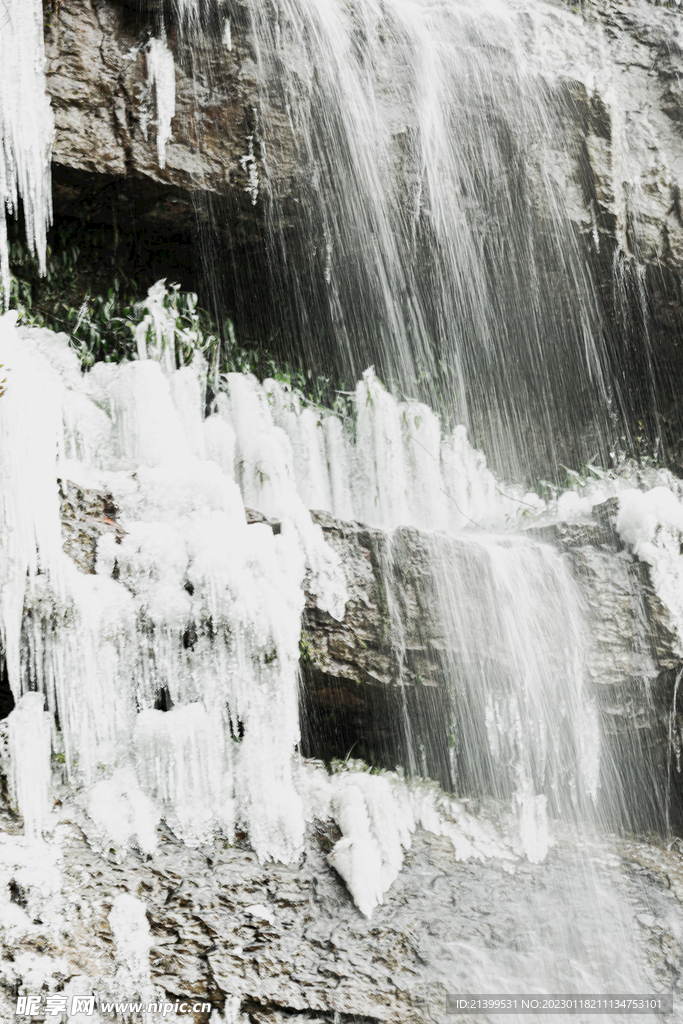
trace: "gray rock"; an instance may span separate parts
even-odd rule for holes
[[[262,216],[252,205],[248,190],[248,153],[258,99],[247,18],[237,2],[232,9],[232,48],[225,47],[217,26],[187,40],[174,31],[168,36],[176,67],[176,110],[164,168],[160,167],[156,147],[155,102],[147,80],[146,47],[155,28],[154,5],[129,5],[116,0],[46,0],[47,81],[57,124],[52,158],[57,168],[159,186],[156,193],[149,192],[148,218],[179,222],[193,216],[189,196],[197,192],[231,197],[243,219]],[[616,243],[622,252],[658,267],[683,268],[683,161],[682,110],[683,45],[679,10],[641,0],[596,0],[576,10],[560,5],[546,16],[549,46],[533,41],[528,56],[530,67],[552,81],[559,97],[566,96],[566,154],[551,171],[563,193],[568,212],[581,232]],[[267,119],[276,138],[278,175],[269,183],[283,198],[296,194],[295,179],[307,171],[300,164],[287,113],[272,97]],[[75,177],[66,185],[57,177],[57,204],[77,200],[79,189]]]
[[[56,5],[49,4],[46,32],[47,85],[55,116],[54,164],[100,175],[144,178],[161,186],[189,192],[204,191],[245,195],[247,172],[241,160],[247,152],[253,118],[254,84],[249,69],[249,60],[238,30],[234,31],[232,50],[210,35],[206,41],[211,72],[210,84],[204,75],[186,70],[193,65],[191,45],[169,36],[169,44],[174,52],[176,75],[176,113],[172,125],[173,136],[167,148],[165,168],[160,166],[157,152],[155,95],[149,85],[146,52],[154,23],[113,0],[62,0]]]
[[[92,489],[82,489],[70,481],[59,481],[63,546],[65,551],[74,561],[81,571],[91,574],[95,573],[98,540],[104,533],[115,533],[118,544],[126,532],[116,520],[117,512],[112,496]]]
[[[63,928],[55,934],[38,918],[28,937],[9,930],[3,937],[3,961],[17,978],[0,973],[0,1014],[13,1021],[17,985],[31,986],[29,971],[37,960],[55,986],[83,976],[106,998],[116,985],[117,952],[107,916],[114,899],[125,892],[144,901],[153,940],[149,961],[151,980],[171,1000],[201,1001],[241,1024],[314,1024],[448,1024],[445,994],[467,988],[488,964],[519,963],[521,970],[543,970],[565,952],[556,909],[570,896],[577,904],[571,933],[586,949],[592,920],[584,866],[571,845],[561,841],[542,864],[500,865],[496,860],[457,862],[449,839],[417,831],[400,875],[369,921],[360,914],[324,855],[330,840],[326,824],[319,823],[307,834],[305,854],[298,865],[260,864],[245,843],[219,840],[196,849],[187,848],[162,827],[156,852],[145,858],[132,851],[122,858],[94,851],[77,825],[62,826],[62,894],[67,906]],[[593,858],[590,877],[606,894],[610,885],[637,919],[655,923],[635,930],[657,987],[664,989],[683,961],[679,942],[683,886],[679,854],[649,843],[613,844],[609,859]],[[30,909],[33,894],[10,877],[8,884],[12,902]],[[0,831],[17,834],[21,823],[0,808]],[[247,909],[257,901],[267,907],[274,923],[255,920]],[[200,1010],[185,1017],[194,1024],[208,1024],[210,1012]],[[135,998],[134,991],[114,995],[114,999]]]
[[[453,638],[440,632],[439,594],[429,536],[413,528],[401,528],[390,534],[361,524],[341,522],[326,512],[314,511],[311,518],[321,526],[325,539],[340,555],[349,596],[341,623],[317,606],[315,593],[307,592],[300,643],[302,679],[302,750],[304,755],[328,760],[351,755],[388,768],[409,764],[416,750],[424,750],[422,769],[450,789],[453,784],[445,723],[452,718],[448,665],[459,652],[451,650]],[[595,508],[593,522],[562,523],[526,530],[524,535],[557,546],[567,560],[584,596],[592,640],[584,655],[605,738],[614,755],[605,761],[618,774],[632,757],[634,736],[638,736],[638,755],[654,774],[647,787],[655,800],[668,763],[668,720],[676,671],[681,667],[673,626],[651,583],[647,566],[619,547],[614,525],[618,508],[613,500]],[[62,485],[62,524],[65,549],[84,572],[95,572],[97,538],[108,530],[123,535],[111,497],[66,483]],[[247,508],[247,523],[267,523],[277,533],[281,524]]]

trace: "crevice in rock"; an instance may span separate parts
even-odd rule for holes
[[[15,705],[14,697],[10,686],[6,660],[0,644],[0,720],[5,719],[12,711]]]

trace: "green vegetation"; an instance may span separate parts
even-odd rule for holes
[[[21,323],[67,333],[85,371],[99,361],[118,362],[138,357],[137,330],[147,320],[147,344],[155,344],[159,317],[152,323],[147,291],[126,272],[109,248],[110,240],[103,229],[81,224],[58,225],[51,233],[52,244],[47,247],[47,275],[41,276],[37,259],[24,242],[18,223],[9,222],[11,281],[10,308],[17,309]],[[221,375],[231,372],[252,373],[261,381],[269,378],[285,384],[316,407],[332,409],[346,420],[352,415],[352,404],[339,382],[274,357],[265,347],[240,347],[230,318],[218,326],[198,303],[197,294],[181,291],[177,284],[169,284],[162,300],[166,324],[164,345],[173,339],[177,366],[189,363],[199,354],[206,362],[209,383],[217,390]]]

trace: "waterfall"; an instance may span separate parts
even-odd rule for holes
[[[411,394],[417,381],[430,404],[438,398],[453,421],[469,425],[503,476],[518,479],[536,468],[568,460],[567,438],[580,448],[586,434],[591,455],[601,448],[610,420],[598,297],[566,211],[580,197],[580,183],[560,178],[572,145],[565,126],[569,102],[540,58],[546,22],[558,17],[551,8],[502,2],[371,0],[288,0],[276,7],[252,0],[249,6],[261,97],[256,136],[268,205],[274,273],[281,273],[279,301],[310,362],[320,366],[317,338],[323,336],[326,365],[331,355],[343,372],[355,377],[373,360],[380,375]],[[282,153],[282,109],[287,112],[299,169]]]
[[[4,662],[17,706],[9,717],[12,793],[34,834],[51,828],[47,790],[61,783],[93,842],[123,852],[132,845],[150,853],[157,847],[156,824],[162,817],[190,846],[244,829],[260,859],[295,860],[303,846],[305,822],[313,816],[335,816],[344,834],[331,859],[368,915],[395,878],[417,823],[452,838],[461,856],[506,855],[505,847],[455,804],[434,805],[435,792],[411,791],[400,779],[376,780],[352,773],[331,780],[323,770],[306,768],[298,758],[298,664],[304,579],[319,608],[339,620],[344,614],[347,587],[339,558],[307,511],[312,494],[351,513],[355,506],[391,523],[394,496],[402,494],[406,512],[419,521],[424,494],[411,498],[413,483],[442,489],[439,424],[427,408],[409,407],[412,417],[368,374],[358,386],[357,438],[332,412],[316,411],[282,383],[230,373],[205,417],[206,368],[201,357],[177,370],[173,320],[161,302],[163,287],[150,289],[147,315],[137,330],[140,359],[119,365],[100,363],[84,376],[67,338],[43,329],[17,328],[15,312],[0,319],[0,358],[9,375],[0,406],[0,448],[7,482],[2,503]],[[111,495],[123,526],[99,537],[94,574],[83,574],[61,548],[58,479],[64,496],[74,485]],[[484,516],[487,494],[492,500],[489,516],[503,515],[513,499],[501,499],[484,464],[461,434],[444,440],[444,466],[459,469],[460,500],[471,515]],[[381,492],[381,461],[395,458],[395,494]],[[433,448],[411,442],[419,410],[429,423],[423,437]],[[245,503],[275,521],[247,524]],[[350,464],[358,484],[348,490]]]
[[[518,940],[493,955],[477,929],[464,924],[458,946],[459,984],[484,991],[648,989],[632,907],[612,877],[614,856],[599,837],[600,738],[586,661],[590,642],[584,602],[563,555],[540,540],[517,533],[521,492],[498,483],[460,429],[449,433],[427,407],[396,401],[369,371],[357,385],[353,422],[311,405],[282,382],[229,373],[206,410],[206,364],[174,365],[172,320],[164,317],[160,285],[151,292],[137,360],[119,365],[100,363],[84,376],[66,338],[42,329],[18,328],[11,312],[0,319],[0,360],[7,369],[6,393],[0,398],[0,459],[11,486],[2,490],[3,646],[17,708],[9,715],[10,786],[30,833],[50,837],[61,820],[77,821],[94,847],[122,861],[131,847],[156,856],[160,821],[190,847],[244,832],[260,860],[296,861],[304,847],[307,823],[333,820],[341,833],[327,857],[364,915],[371,916],[387,897],[419,829],[450,840],[453,860],[467,865],[457,907],[465,922],[495,899],[495,929],[514,927]],[[420,537],[427,556],[420,602],[442,657],[446,715],[436,725],[449,737],[454,797],[397,773],[370,774],[351,761],[336,774],[298,756],[298,650],[304,585],[330,617],[342,618],[347,594],[342,563],[307,512],[311,502],[370,519],[386,539],[385,581],[394,594],[389,616],[398,624],[408,592],[401,584],[398,546]],[[118,509],[117,528],[104,531],[97,543],[95,573],[84,574],[61,548],[58,479],[111,497]],[[119,896],[109,918],[120,952],[119,982],[151,992],[146,967],[150,938],[141,900]],[[420,773],[429,759],[416,742],[408,769]],[[525,874],[547,858],[538,890]],[[398,628],[393,633],[409,659],[413,639]],[[246,523],[245,504],[264,512],[264,522]],[[402,516],[415,525],[397,529]]]
[[[12,806],[24,819],[24,837],[0,845],[1,877],[14,878],[24,849],[29,866],[42,859],[45,914],[53,935],[64,934],[65,913],[47,898],[61,869],[45,849],[78,826],[93,850],[121,866],[132,850],[153,861],[168,832],[187,850],[248,844],[258,864],[302,865],[320,822],[332,838],[317,860],[343,880],[360,914],[371,919],[398,881],[418,832],[448,841],[447,871],[459,864],[458,931],[431,980],[472,990],[627,991],[672,981],[642,958],[635,897],[618,874],[611,827],[627,828],[606,762],[590,654],[600,639],[569,551],[524,528],[529,519],[556,527],[565,512],[585,522],[593,504],[617,493],[620,505],[599,556],[616,557],[617,538],[650,567],[651,587],[670,613],[676,657],[683,653],[683,491],[668,478],[657,487],[603,472],[595,486],[548,498],[527,489],[539,468],[602,446],[617,424],[597,294],[566,208],[577,184],[561,180],[567,99],[531,55],[542,33],[538,3],[458,0],[246,0],[259,102],[240,162],[249,205],[265,204],[272,277],[283,298],[282,320],[300,354],[358,382],[327,409],[285,381],[207,367],[197,335],[180,337],[164,281],[151,287],[133,333],[137,358],[83,369],[68,336],[21,325],[15,311],[0,316],[0,665],[14,701],[0,752]],[[383,771],[347,756],[342,764],[301,756],[302,617],[309,601],[327,624],[344,624],[351,584],[340,548],[322,529],[325,514],[338,528],[378,536],[377,570],[386,611],[386,647],[395,658],[396,762]],[[8,0],[0,40],[0,268],[6,305],[9,277],[5,216],[22,202],[28,241],[43,262],[50,211],[46,163],[52,125],[42,91],[40,6]],[[116,982],[153,994],[149,964],[154,938],[142,888],[110,900],[107,921],[119,955]],[[171,143],[176,80],[171,39],[161,32],[147,44],[147,92],[155,91],[157,154],[162,169]],[[192,39],[218,11],[224,45],[232,47],[232,26],[223,6],[172,0],[176,30]],[[420,720],[406,680],[409,660],[429,647],[434,675],[415,686],[440,691]],[[420,545],[424,571],[418,586],[407,588],[400,548]],[[297,145],[299,168],[288,166],[278,148],[283,109]],[[272,908],[253,902],[243,912],[272,926]],[[97,503],[76,521],[63,513],[79,501]],[[422,636],[410,634],[411,601],[419,607]],[[2,882],[0,924],[15,915]],[[675,681],[668,740],[674,736],[680,672]],[[240,1003],[238,984],[225,1000],[225,1017]],[[73,552],[87,541],[92,557],[86,566]]]
[[[451,727],[455,735],[455,791],[511,801],[519,816],[523,847],[530,862],[544,859],[548,848],[548,805],[553,818],[578,822],[590,820],[599,784],[599,727],[586,669],[586,653],[590,644],[582,595],[555,548],[518,537],[474,537],[461,540],[434,535],[430,551],[435,587],[436,626],[448,640],[446,672],[451,694]]]
[[[313,504],[390,530],[405,521],[430,531],[434,622],[458,657],[446,671],[458,744],[456,789],[516,803],[529,858],[543,858],[548,800],[556,817],[596,792],[597,750],[589,697],[583,694],[582,647],[586,644],[579,600],[560,556],[546,544],[488,535],[482,525],[513,523],[521,501],[498,487],[482,457],[471,449],[461,428],[442,436],[439,420],[426,406],[395,401],[369,370],[356,388],[354,424],[311,406],[283,383],[228,373],[208,416],[204,416],[206,368],[201,359],[175,370],[174,326],[155,285],[137,338],[141,359],[120,365],[99,363],[84,377],[65,339],[42,329],[16,329],[14,313],[3,317],[2,362],[11,369],[0,407],[4,463],[10,483],[4,508],[3,644],[10,683],[19,706],[12,714],[12,749],[19,750],[21,728],[37,737],[38,693],[59,726],[52,743],[96,836],[149,849],[155,846],[154,823],[161,815],[187,843],[243,827],[260,857],[293,860],[302,845],[305,814],[294,755],[299,740],[297,666],[304,577],[320,608],[341,620],[347,591],[342,564],[307,511]],[[112,494],[123,528],[99,538],[95,575],[83,575],[60,548],[57,479]],[[35,755],[14,761],[16,795],[26,814],[35,801],[21,795],[49,781],[49,766]],[[246,524],[245,504],[281,525]],[[36,830],[45,827],[44,797],[34,813]]]

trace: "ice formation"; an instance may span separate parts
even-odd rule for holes
[[[577,475],[574,483],[538,512],[537,521],[579,521],[589,519],[593,508],[611,499],[616,499],[617,507],[615,526],[622,541],[638,558],[649,565],[653,586],[669,614],[679,653],[683,654],[683,532],[683,483],[667,469],[639,464],[631,460],[626,460],[609,470],[591,467],[590,476],[583,478]]]
[[[45,273],[46,235],[51,218],[50,158],[53,133],[53,121],[44,78],[43,6],[40,0],[3,0],[0,10],[0,288],[2,292],[0,308],[7,307],[10,293],[10,275],[6,215],[15,216],[22,200],[27,242],[37,255],[41,271]]]
[[[483,456],[469,444],[465,427],[459,424],[451,433],[443,433],[438,416],[426,405],[413,401],[397,401],[370,369],[365,372],[354,393],[355,420],[352,433],[336,414],[308,407],[286,386],[271,380],[263,384],[275,421],[286,433],[291,443],[295,480],[306,507],[326,509],[341,519],[353,519],[386,529],[408,524],[428,530],[503,529],[516,522],[530,505],[541,510],[543,503],[536,494],[527,494],[513,487],[501,489]]]
[[[293,861],[302,850],[306,820],[333,816],[343,835],[330,857],[364,913],[370,914],[400,870],[403,854],[417,825],[451,836],[458,857],[512,855],[461,808],[394,776],[352,771],[332,775],[298,760],[298,660],[304,585],[331,616],[343,617],[347,594],[341,561],[309,514],[313,507],[389,529],[401,524],[480,535],[484,528],[518,522],[519,508],[539,499],[500,488],[479,454],[469,446],[463,427],[443,436],[437,417],[423,404],[396,401],[369,370],[356,388],[354,427],[332,412],[314,407],[282,382],[229,372],[206,415],[206,365],[198,351],[191,365],[183,365],[163,282],[151,289],[137,337],[138,359],[122,364],[100,363],[84,376],[65,335],[17,327],[13,312],[0,318],[0,359],[7,371],[7,392],[0,400],[0,458],[6,484],[0,496],[2,632],[8,675],[18,705],[10,717],[13,787],[29,831],[50,830],[58,817],[46,801],[50,725],[56,762],[53,783],[77,811],[92,842],[121,855],[132,844],[151,854],[157,845],[156,825],[162,818],[190,845],[244,828],[259,858]],[[98,542],[96,574],[83,574],[61,549],[58,478],[112,494],[124,532],[105,533]],[[546,844],[542,784],[522,772],[518,789],[524,853],[538,860]],[[552,705],[552,694],[541,694],[545,678],[572,681],[551,670],[538,680],[531,725],[521,722],[518,751]],[[521,631],[511,656],[528,677],[522,647],[535,644]],[[492,736],[507,723],[499,696],[492,706]],[[532,757],[554,763],[541,732]],[[245,506],[260,511],[268,520],[247,525]],[[564,600],[552,570],[548,585]],[[515,557],[500,548],[498,562]],[[511,627],[524,627],[523,613]]]
[[[147,56],[148,80],[150,87],[154,89],[157,117],[157,146],[159,166],[164,169],[166,161],[166,146],[172,136],[171,123],[175,113],[176,94],[175,89],[175,68],[173,55],[168,48],[165,38],[152,38],[149,43]]]
[[[392,773],[373,774],[360,770],[341,771],[330,776],[316,764],[304,764],[301,769],[300,785],[309,817],[324,820],[333,818],[338,824],[343,836],[335,845],[328,859],[346,883],[359,909],[369,917],[400,872],[404,853],[411,846],[411,835],[418,826],[451,839],[456,859],[496,857],[513,863],[515,854],[486,823],[468,813],[462,804],[447,798],[433,785],[410,784]]]
[[[622,539],[640,559],[648,563],[653,584],[658,595],[670,614],[677,641],[678,654],[683,654],[683,498],[680,482],[671,480],[670,486],[657,486],[645,491],[633,488],[622,491],[619,496],[619,511],[616,526]]]
[[[122,893],[115,898],[109,914],[109,922],[116,945],[117,957],[121,965],[119,970],[122,977],[118,979],[122,991],[131,990],[127,982],[132,982],[135,990],[151,988],[149,960],[149,952],[153,942],[144,902],[126,893]]]
[[[40,837],[48,819],[50,796],[51,772],[51,748],[50,719],[44,710],[44,693],[29,692],[24,694],[8,717],[9,731],[9,781],[10,791],[15,804],[20,809],[24,819],[26,837],[32,840]]]

